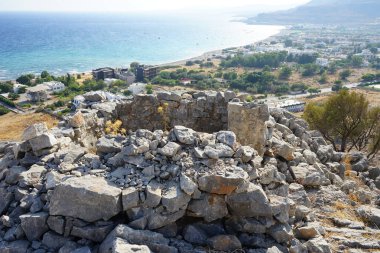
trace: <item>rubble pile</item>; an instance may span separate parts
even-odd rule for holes
[[[236,250],[253,253],[265,253],[290,252],[294,253],[346,251],[352,249],[379,249],[380,224],[379,193],[376,189],[376,180],[370,179],[376,172],[375,168],[368,169],[368,161],[359,153],[352,154],[348,163],[345,154],[333,151],[318,132],[308,130],[305,122],[280,109],[268,109],[266,105],[256,106],[231,98],[226,116],[229,130],[223,129],[210,133],[200,132],[178,124],[167,131],[148,129],[129,130],[126,136],[105,134],[102,130],[105,120],[121,112],[113,111],[106,115],[95,109],[81,109],[57,128],[48,130],[45,124],[32,125],[24,131],[21,143],[0,142],[0,252],[62,253],[155,252],[232,252]],[[332,218],[327,214],[335,212],[334,205],[338,200],[355,210],[354,215],[363,221],[340,217]],[[351,180],[358,175],[362,177],[362,181]],[[101,108],[101,102],[90,106]],[[356,196],[355,203],[349,196]]]

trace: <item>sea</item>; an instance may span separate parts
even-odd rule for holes
[[[283,27],[279,26],[257,25],[248,25],[235,17],[223,14],[208,15],[196,13],[175,14],[151,13],[130,14],[120,13],[30,13],[7,12],[9,13],[0,13],[0,80],[12,80],[24,73],[41,73],[44,69],[55,75],[67,73],[81,73],[100,67],[128,67],[131,62],[138,62],[144,64],[160,64],[173,62],[198,56],[206,52],[225,48],[250,44],[267,38],[279,32]]]

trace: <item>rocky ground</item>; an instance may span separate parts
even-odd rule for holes
[[[25,129],[21,142],[0,142],[0,252],[32,252],[36,253],[55,252],[64,253],[115,252],[236,252],[265,253],[290,252],[294,253],[343,252],[380,252],[380,168],[370,168],[365,157],[361,153],[346,154],[335,152],[325,141],[318,132],[308,130],[305,122],[282,110],[272,109],[267,116],[265,138],[265,153],[259,152],[252,147],[239,144],[237,136],[234,132],[222,130],[214,133],[202,133],[183,126],[174,126],[170,131],[137,129],[125,135],[108,135],[103,132],[104,115],[93,110],[79,112],[52,130],[48,130],[45,124],[37,124]]]

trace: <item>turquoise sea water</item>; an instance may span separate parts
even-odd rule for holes
[[[163,15],[159,14],[151,15],[112,14],[48,13],[0,13],[0,80],[12,79],[23,73],[40,73],[43,69],[55,74],[71,72],[84,72],[94,68],[106,66],[119,67],[128,66],[130,62],[135,61],[147,64],[157,64],[171,62],[197,56],[207,51],[248,44],[264,39],[280,31],[281,27],[277,26],[258,26],[250,25],[240,22],[234,22],[228,17],[220,15]]]

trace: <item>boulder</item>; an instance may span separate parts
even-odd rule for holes
[[[206,233],[197,226],[192,225],[188,225],[184,228],[183,232],[183,236],[185,240],[193,244],[200,245],[206,245],[208,237]]]
[[[90,91],[92,92],[88,92],[84,94],[83,93],[83,98],[84,97],[86,101],[93,102],[98,102],[106,100],[106,96],[104,92],[100,91]]]
[[[357,214],[362,218],[374,224],[379,227],[380,227],[380,210],[379,208],[375,208],[368,206],[360,206],[356,211]]]
[[[201,199],[192,200],[189,204],[187,210],[189,216],[200,217],[204,218],[205,222],[211,222],[215,220],[220,219],[228,215],[228,210],[223,196],[215,194],[203,194]]]
[[[112,243],[112,247],[106,251],[100,253],[150,253],[152,252],[148,247],[144,245],[140,245],[130,244],[125,240],[120,238],[116,238]]]
[[[321,237],[317,237],[306,242],[305,244],[307,248],[308,252],[319,253],[331,253],[331,250],[329,244]]]
[[[27,252],[30,242],[29,242],[25,240],[16,240],[18,241],[13,241],[9,243],[4,241],[0,242],[0,253],[23,253]]]
[[[216,250],[221,251],[228,252],[243,248],[239,240],[236,236],[232,235],[218,235],[208,239],[207,241],[210,247]]]
[[[272,141],[272,149],[274,154],[279,156],[283,158],[288,161],[292,161],[294,158],[294,152],[295,150],[293,146],[292,146],[288,143],[284,141],[273,138]]]
[[[49,214],[45,212],[39,212],[41,213],[29,214],[25,214],[20,216],[21,224],[21,226],[25,234],[29,241],[31,241],[38,240],[43,234],[49,230],[49,229],[46,222],[48,218]]]
[[[113,140],[105,137],[102,137],[97,141],[96,146],[98,152],[107,154],[110,153],[116,153],[121,151],[121,145]]]
[[[155,252],[163,252],[159,250],[161,249],[167,248],[169,243],[169,239],[167,239],[161,234],[155,232],[144,230],[135,230],[125,225],[119,225],[110,233],[109,233],[105,240],[101,244],[99,248],[99,253],[113,252],[108,249],[112,249],[115,239],[119,238],[123,239],[130,244],[145,245]]]
[[[181,146],[178,144],[174,142],[168,142],[163,148],[159,148],[157,151],[159,153],[165,156],[172,157],[181,149]]]
[[[50,249],[51,249],[56,252],[57,251],[66,244],[69,240],[69,238],[64,237],[53,232],[49,231],[43,235],[42,243]]]
[[[194,183],[189,177],[182,173],[180,177],[180,184],[181,190],[188,194],[188,195],[192,195],[198,188],[197,184]]]
[[[51,134],[43,134],[29,140],[29,142],[33,151],[36,152],[41,150],[44,149],[50,148],[57,144],[57,139]]]
[[[48,129],[46,123],[45,122],[41,123],[34,124],[26,128],[23,133],[22,137],[22,141],[27,141],[32,139],[38,136],[49,133],[48,132]]]
[[[5,212],[6,212],[9,206],[13,200],[14,198],[14,194],[11,192],[7,192],[5,188],[0,188],[0,215],[1,215]]]
[[[227,145],[233,148],[235,143],[236,143],[236,136],[234,132],[230,131],[219,131],[217,134],[216,138],[219,142]]]
[[[296,178],[296,181],[300,184],[309,187],[317,187],[322,185],[326,185],[330,184],[330,181],[325,177],[324,173],[318,170],[313,166],[310,166],[306,164],[300,164],[297,166],[293,166],[291,167],[293,171]]]
[[[232,214],[241,217],[251,217],[264,216],[268,217],[272,216],[272,210],[268,199],[265,193],[262,188],[250,182],[248,189],[244,192],[238,193],[234,193],[226,197],[226,201],[229,207],[232,212]]]
[[[168,184],[162,196],[161,202],[168,212],[176,212],[180,210],[181,209],[186,209],[187,206],[191,198],[190,196],[181,190],[179,184],[175,182],[173,182]]]
[[[128,187],[122,191],[122,200],[123,210],[125,211],[137,206],[138,206],[139,202],[139,191],[134,187]]]
[[[249,182],[249,175],[242,169],[238,167],[232,166],[229,171],[226,171],[222,174],[211,174],[203,176],[198,179],[198,186],[200,190],[210,193],[228,195],[238,189],[245,189]]]
[[[103,219],[103,220],[107,220],[118,214],[122,210],[121,195],[121,190],[114,185],[106,181],[104,178],[88,176],[76,178],[70,178],[63,182],[58,186],[56,188],[53,193],[50,204],[50,215],[60,215],[69,216],[82,219],[86,221],[91,222]]]
[[[183,126],[175,126],[173,129],[174,134],[175,134],[177,140],[181,143],[185,144],[190,145],[194,144],[196,131],[193,130],[189,128],[187,128]]]
[[[70,234],[73,236],[90,240],[96,242],[102,242],[108,234],[109,233],[111,232],[114,227],[114,226],[111,222],[111,224],[100,226],[89,225],[84,227],[74,226],[73,227]]]
[[[40,182],[47,171],[43,166],[35,165],[33,165],[29,170],[25,171],[20,174],[20,184],[22,185],[29,186],[33,186],[39,183]]]
[[[148,185],[146,189],[146,198],[144,202],[144,206],[149,207],[154,207],[158,206],[161,201],[162,196],[161,195],[163,186],[155,181],[151,181]]]

